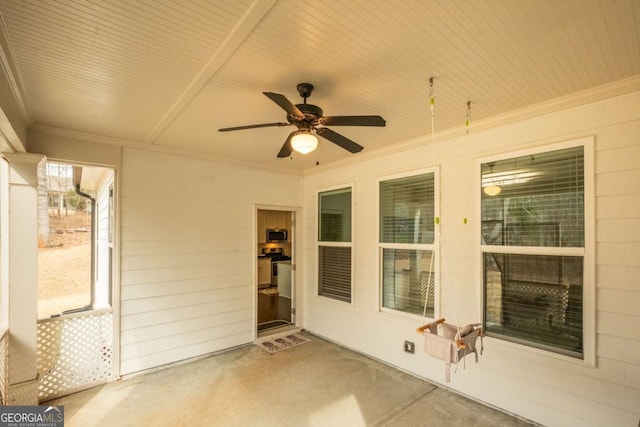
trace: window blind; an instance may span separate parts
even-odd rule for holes
[[[482,164],[482,189],[495,185],[502,190],[497,196],[491,196],[482,191],[483,244],[521,246],[584,247],[584,161],[583,146]]]
[[[419,175],[394,179],[380,182],[379,194],[380,200],[380,243],[433,243],[434,239],[434,173]]]
[[[318,294],[327,297],[346,302],[351,302],[351,247],[344,247],[319,246],[319,281]]]

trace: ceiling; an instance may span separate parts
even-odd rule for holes
[[[470,100],[472,125],[555,99],[639,76],[640,72],[640,3],[636,0],[424,1],[352,0],[254,0],[179,1],[171,0],[113,0],[79,1],[0,0],[0,10],[4,32],[3,55],[10,63],[17,94],[25,121],[32,128],[104,141],[298,173],[347,158],[378,151],[431,133],[429,77],[434,77],[435,131],[463,129]],[[283,93],[293,104],[301,102],[295,87],[299,82],[310,82],[316,87],[308,102],[322,107],[326,115],[382,115],[387,127],[339,127],[332,128],[365,147],[364,151],[354,155],[321,138],[316,152],[281,159],[275,157],[292,128],[273,127],[222,133],[217,129],[241,125],[287,121],[285,112],[261,92]]]

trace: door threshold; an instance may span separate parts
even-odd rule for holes
[[[262,331],[258,332],[258,338],[255,342],[263,341],[261,339],[267,337],[272,338],[277,335],[285,335],[300,332],[302,329],[293,324],[289,324],[281,327],[272,328]]]
[[[270,321],[258,324],[258,332],[261,332],[281,327],[288,326],[292,324],[290,321],[286,320],[272,320],[274,321]]]

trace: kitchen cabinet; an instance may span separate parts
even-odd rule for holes
[[[266,211],[267,213],[266,217],[267,221],[267,228],[280,229],[284,229],[289,230],[290,226],[290,213],[286,211]]]
[[[257,243],[266,243],[266,229],[284,229],[290,231],[291,229],[291,213],[287,211],[263,210],[258,210],[257,227]]]
[[[258,287],[269,287],[271,284],[271,259],[266,257],[262,258],[258,258]]]

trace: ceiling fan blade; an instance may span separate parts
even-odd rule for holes
[[[283,109],[291,116],[302,119],[305,115],[283,95],[275,93],[269,92],[264,92],[262,93],[274,102]]]
[[[281,126],[287,126],[292,124],[288,123],[279,122],[277,123],[269,123],[252,125],[248,125],[235,127],[223,128],[219,129],[220,132],[234,131],[239,130],[268,127]]]
[[[289,157],[292,153],[293,150],[291,142],[293,135],[298,131],[295,131],[290,134],[285,142],[281,148],[277,156],[279,158],[284,158]]]
[[[325,126],[372,126],[385,127],[386,122],[381,116],[377,115],[368,115],[366,116],[331,116],[323,117],[321,120]]]
[[[315,132],[319,135],[352,153],[356,153],[362,151],[364,147],[360,145],[338,133],[331,130],[331,129],[322,127],[324,128],[317,128]]]

